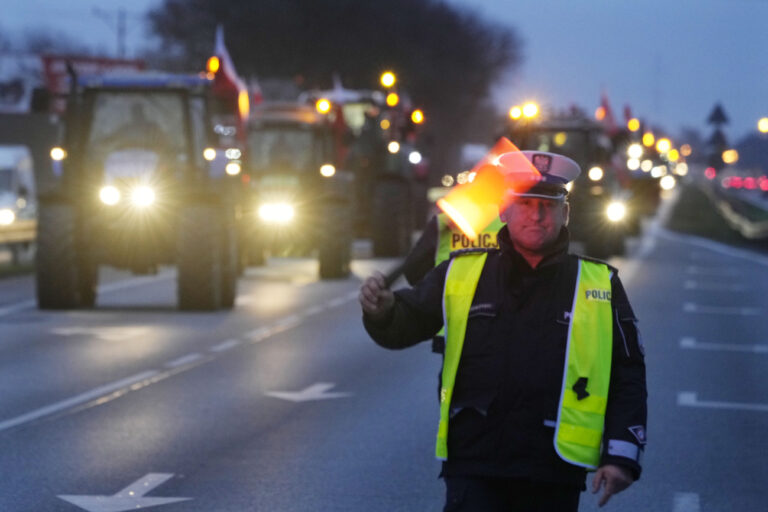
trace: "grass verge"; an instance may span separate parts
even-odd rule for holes
[[[744,237],[730,226],[727,222],[719,213],[708,197],[695,185],[687,184],[681,189],[679,198],[667,220],[665,227],[671,230],[714,240],[726,244],[762,252],[768,252],[768,240],[751,240]]]

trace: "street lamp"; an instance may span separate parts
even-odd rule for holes
[[[522,108],[519,106],[514,106],[510,108],[509,113],[509,117],[514,120],[519,120],[522,115]]]
[[[762,133],[768,133],[768,117],[762,117],[758,122],[758,130]]]
[[[733,164],[737,162],[739,158],[738,150],[732,149],[728,149],[722,153],[722,159],[724,163],[729,164]]]

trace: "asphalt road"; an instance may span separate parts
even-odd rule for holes
[[[350,280],[320,282],[315,278],[316,264],[309,260],[272,260],[267,268],[251,269],[240,282],[237,306],[232,312],[177,313],[173,271],[141,279],[108,272],[95,311],[45,312],[34,310],[32,278],[22,277],[0,280],[0,511],[118,511],[153,506],[159,511],[440,511],[444,491],[432,453],[437,420],[436,375],[440,362],[426,343],[399,353],[375,347],[362,329],[356,297],[360,280],[372,270],[393,267],[395,260],[356,260]],[[768,326],[765,322],[768,258],[655,229],[631,246],[628,257],[615,259],[638,316],[646,348],[650,399],[649,442],[642,479],[609,503],[607,510],[695,512],[766,511],[768,466],[765,462],[768,407]],[[597,510],[595,496],[583,494],[582,511]]]

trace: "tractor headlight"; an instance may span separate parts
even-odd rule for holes
[[[335,167],[331,164],[325,164],[320,167],[320,174],[324,177],[331,177],[335,175],[336,171]]]
[[[623,202],[617,201],[613,201],[609,203],[606,209],[606,214],[608,218],[611,222],[618,222],[624,219],[626,215],[627,211],[626,206]]]
[[[659,184],[663,190],[672,190],[676,185],[676,181],[674,177],[670,175],[666,175],[661,178]]]
[[[105,186],[100,189],[99,196],[100,200],[105,204],[111,206],[116,205],[120,201],[121,195],[119,189],[113,186]]]
[[[132,190],[131,195],[131,201],[135,206],[142,207],[147,207],[153,204],[156,198],[155,193],[153,189],[147,186],[138,186]]]
[[[268,223],[272,223],[285,224],[290,222],[295,216],[295,211],[293,205],[286,203],[265,203],[260,206],[258,212],[259,217],[264,221]]]
[[[230,176],[236,176],[240,174],[242,170],[242,167],[240,163],[235,161],[231,161],[225,165],[225,172]]]
[[[603,178],[604,174],[604,172],[602,168],[598,166],[593,166],[588,172],[588,176],[590,180],[595,181],[599,181]]]
[[[16,216],[13,210],[6,208],[2,208],[4,209],[0,209],[0,225],[8,225],[12,224],[15,220]]]

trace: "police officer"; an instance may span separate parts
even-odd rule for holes
[[[442,474],[447,487],[445,511],[576,511],[587,471],[596,471],[592,484],[593,493],[603,489],[600,506],[640,477],[640,459],[645,445],[646,397],[644,358],[635,317],[615,268],[604,262],[568,254],[568,208],[565,185],[581,173],[577,163],[559,154],[522,151],[540,173],[540,181],[530,189],[510,188],[510,203],[499,217],[507,225],[498,232],[499,250],[471,248],[453,253],[451,259],[440,264],[413,288],[390,292],[381,273],[367,278],[359,293],[366,330],[379,345],[394,349],[409,347],[434,335],[445,322],[447,339],[442,372],[436,454],[443,461]]]

